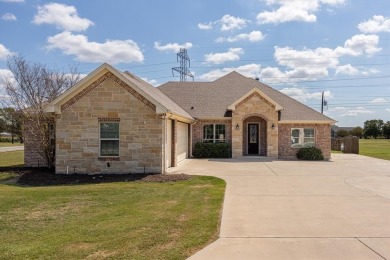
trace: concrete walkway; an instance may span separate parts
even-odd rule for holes
[[[10,147],[0,147],[0,153],[2,152],[6,152],[15,151],[24,150],[24,146],[14,146]]]
[[[194,255],[189,259],[360,259],[390,259],[390,161],[381,160],[358,155],[336,154],[330,162],[324,162],[270,160],[266,158],[251,158],[216,160],[187,160],[174,169],[171,173],[183,173],[197,175],[210,175],[224,179],[227,184],[219,239]]]

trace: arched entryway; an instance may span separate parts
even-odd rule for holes
[[[249,116],[243,120],[243,155],[254,155],[267,156],[267,121],[263,118],[259,116]]]

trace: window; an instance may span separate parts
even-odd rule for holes
[[[119,156],[119,122],[101,122],[100,125],[100,156]]]
[[[210,124],[208,125],[204,125],[203,130],[203,142],[208,143],[225,142],[226,139],[224,138],[226,137],[225,132],[225,125],[221,124]]]
[[[291,147],[296,148],[306,147],[310,147],[315,145],[315,132],[314,128],[294,128],[292,129],[291,130]]]

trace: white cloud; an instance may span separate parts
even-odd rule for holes
[[[205,55],[205,61],[208,63],[220,64],[229,61],[235,61],[240,60],[240,55],[244,54],[244,52],[242,48],[228,48],[230,49],[226,52],[222,53],[210,53]]]
[[[135,42],[129,39],[127,40],[107,40],[103,43],[94,42],[90,42],[86,36],[80,34],[76,35],[69,32],[64,32],[48,38],[48,49],[59,49],[64,53],[68,55],[75,55],[77,60],[84,62],[107,62],[113,64],[121,63],[142,62],[144,59],[143,53]]]
[[[335,49],[335,54],[339,56],[346,55],[357,56],[365,54],[370,55],[372,55],[381,50],[381,48],[378,48],[379,38],[377,35],[372,35],[358,34],[360,35],[355,35],[351,38],[345,41],[344,45],[345,46],[341,47],[340,46]]]
[[[11,13],[5,13],[2,17],[3,20],[10,21],[16,21],[17,19],[15,15]]]
[[[265,35],[261,34],[263,33],[259,31],[253,31],[247,34],[243,33],[235,36],[225,38],[223,37],[217,38],[216,42],[233,42],[245,40],[252,42],[256,42],[260,41],[264,39]]]
[[[193,45],[192,43],[188,42],[187,42],[183,44],[173,43],[169,43],[165,45],[161,45],[161,43],[159,42],[154,42],[154,48],[160,51],[171,52],[173,52],[178,53],[180,50],[180,48],[184,48],[188,49],[192,47]]]
[[[364,114],[370,114],[374,112],[360,106],[357,107],[338,107],[330,108],[328,112],[328,114],[335,114],[340,117],[357,117]]]
[[[355,75],[359,74],[359,73],[358,69],[357,69],[350,64],[345,65],[339,66],[336,69],[336,75],[340,74],[343,75]]]
[[[390,112],[390,109],[384,109],[388,112]]]
[[[348,64],[348,65],[339,66],[339,58],[345,56],[352,56],[371,55],[381,50],[381,48],[378,48],[379,38],[377,35],[369,35],[359,34],[361,35],[356,35],[345,41],[344,46],[339,46],[334,49],[321,47],[314,49],[309,49],[297,50],[290,47],[281,47],[275,46],[274,58],[279,65],[287,67],[286,71],[282,71],[278,68],[266,67],[268,68],[263,69],[261,75],[264,81],[271,83],[282,82],[294,82],[306,80],[315,80],[329,75],[329,69],[335,69],[336,74],[355,75],[359,73],[357,69]],[[367,75],[374,73],[376,69],[362,70],[360,74]]]
[[[207,73],[200,75],[198,78],[202,80],[211,81],[219,78],[233,71],[235,71],[245,76],[253,78],[258,77],[260,73],[261,67],[259,64],[248,64],[243,66],[235,67],[231,67],[220,69],[213,70]]]
[[[305,89],[303,88],[294,87],[290,88],[284,88],[279,91],[299,101],[304,102],[308,101],[309,100],[321,100],[322,96],[322,92],[315,92],[311,93],[309,92]],[[325,98],[332,98],[333,96],[333,94],[329,91],[325,91],[324,94]]]
[[[313,66],[322,67],[333,67],[337,66],[339,62],[337,58],[334,54],[333,50],[329,48],[321,48],[311,49],[295,50],[289,47],[280,47],[276,46],[275,49],[274,56],[277,62],[281,65],[286,66],[291,68],[304,67],[315,67]]]
[[[155,87],[159,84],[158,83],[157,80],[153,79],[150,79],[150,80],[147,78],[140,78],[143,80],[147,82],[151,85]]]
[[[69,6],[64,4],[54,3],[50,3],[43,6],[38,6],[38,12],[34,18],[33,23],[38,24],[51,24],[56,25],[57,28],[62,29],[68,31],[84,31],[90,26],[94,24],[93,22],[85,18],[78,17],[77,9],[73,6]]]
[[[3,45],[0,42],[0,60],[6,60],[8,56],[15,54],[12,52]]]
[[[366,33],[371,33],[386,32],[390,32],[390,18],[379,15],[374,15],[372,19],[363,22],[358,25],[358,28],[361,32]]]
[[[221,31],[230,31],[244,28],[247,24],[248,20],[243,19],[238,17],[236,17],[226,14],[220,19],[221,27]]]
[[[209,30],[213,28],[213,23],[211,22],[207,23],[198,23],[198,28],[201,30]]]
[[[380,70],[373,68],[366,68],[363,70],[361,70],[361,74],[365,76],[366,76],[379,73],[380,71]]]
[[[370,103],[388,103],[389,101],[384,98],[376,98],[372,100],[371,99]]]
[[[262,24],[271,23],[275,23],[275,24],[293,21],[312,22],[316,22],[317,18],[315,14],[320,8],[323,5],[335,6],[344,5],[347,0],[266,0],[267,5],[274,6],[276,5],[280,7],[275,10],[269,11],[265,11],[261,12],[257,15],[257,19],[258,23]]]
[[[10,98],[8,97],[10,96],[6,95],[5,87],[7,82],[13,83],[15,81],[13,73],[10,70],[6,69],[0,69],[0,101],[3,100]]]
[[[198,23],[198,28],[202,30],[208,30],[212,29],[214,25],[219,25],[221,31],[229,31],[238,30],[243,28],[247,26],[247,23],[251,22],[250,21],[242,18],[229,15],[230,14],[226,14],[220,19],[212,22],[204,23]]]

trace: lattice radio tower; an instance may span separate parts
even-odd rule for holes
[[[190,59],[185,48],[180,48],[180,52],[178,53],[177,54],[177,61],[180,61],[180,67],[173,67],[172,69],[172,73],[174,77],[174,71],[178,72],[180,75],[180,81],[183,82],[187,81],[187,77],[191,77],[193,80],[194,82],[194,77],[190,71],[187,67],[187,63],[188,63],[188,67],[190,67]]]

